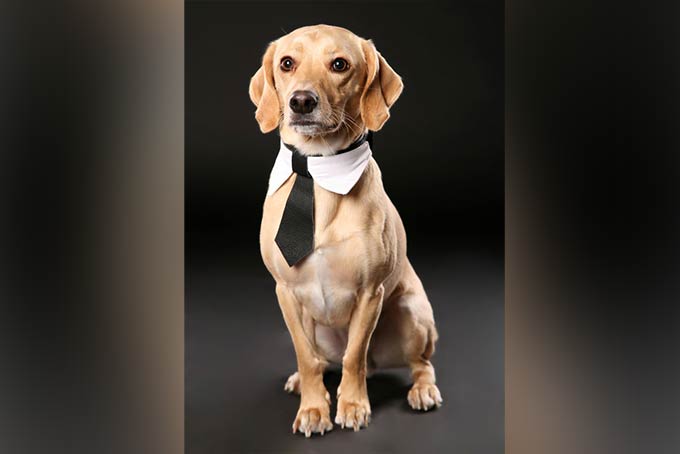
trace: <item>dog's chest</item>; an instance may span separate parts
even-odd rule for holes
[[[375,202],[375,191],[368,190],[373,186],[365,184],[360,188],[355,188],[349,196],[341,196],[315,187],[314,214],[315,231],[314,238],[314,249],[309,255],[292,267],[287,264],[275,241],[277,231],[293,183],[292,178],[265,201],[260,239],[263,260],[278,284],[284,285],[293,291],[298,302],[304,306],[316,322],[327,326],[342,327],[348,324],[359,292],[367,283],[376,280],[375,270],[383,269],[388,257],[383,243],[384,213],[381,205]]]
[[[350,242],[344,242],[337,245],[317,247],[303,262],[298,265],[292,284],[293,291],[298,299],[317,322],[329,326],[344,326],[348,324],[356,299],[360,285],[360,280],[356,270],[343,266],[344,259],[349,253]]]

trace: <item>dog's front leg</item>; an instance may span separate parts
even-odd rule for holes
[[[330,397],[323,382],[323,373],[326,363],[317,356],[311,343],[304,331],[302,317],[302,308],[290,289],[282,285],[277,285],[276,292],[281,310],[292,339],[296,353],[300,385],[301,400],[299,409],[293,424],[293,432],[301,431],[307,438],[313,433],[322,433],[332,430],[332,424],[330,418]]]
[[[338,388],[338,402],[335,422],[343,427],[350,427],[357,431],[363,426],[367,426],[370,420],[371,411],[368,397],[366,380],[367,366],[367,353],[370,340],[380,315],[383,299],[384,289],[382,285],[377,288],[360,292],[350,322],[348,336],[348,342],[343,359],[343,369],[341,382]]]

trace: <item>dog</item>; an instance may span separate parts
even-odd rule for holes
[[[414,381],[406,399],[412,409],[425,411],[441,406],[442,398],[435,382],[435,371],[431,361],[438,336],[430,303],[422,284],[406,255],[406,235],[400,216],[384,190],[380,169],[371,156],[357,182],[345,196],[325,189],[315,182],[313,188],[313,251],[293,267],[284,257],[276,239],[288,198],[299,175],[294,172],[265,198],[260,233],[260,246],[263,262],[275,280],[278,303],[293,342],[297,360],[297,370],[287,380],[284,390],[300,394],[300,406],[292,426],[293,433],[322,434],[333,429],[330,417],[330,396],[323,382],[323,372],[331,364],[342,365],[342,377],[337,392],[336,424],[356,431],[370,423],[371,410],[365,377],[378,368],[409,367]],[[270,43],[262,59],[262,65],[250,80],[249,95],[256,108],[255,117],[263,134],[278,129],[282,143],[306,157],[332,157],[371,132],[380,130],[390,116],[390,109],[404,89],[401,78],[376,49],[372,41],[361,38],[344,28],[326,25],[314,25],[300,28]]]

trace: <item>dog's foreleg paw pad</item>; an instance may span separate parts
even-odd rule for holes
[[[336,424],[338,424],[343,428],[350,428],[358,432],[362,427],[367,427],[370,421],[371,411],[369,402],[347,402],[339,399],[338,408],[335,419]]]
[[[300,408],[293,424],[292,428],[294,433],[301,432],[308,438],[313,434],[316,433],[323,435],[327,432],[331,431],[333,427],[329,414],[329,408],[306,407],[308,408]]]

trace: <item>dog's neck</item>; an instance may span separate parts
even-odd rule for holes
[[[282,137],[284,143],[291,145],[297,149],[302,154],[308,156],[330,156],[335,155],[339,151],[347,148],[369,132],[366,128],[362,131],[354,135],[346,134],[327,136],[305,136],[297,133],[291,134],[287,137]]]

